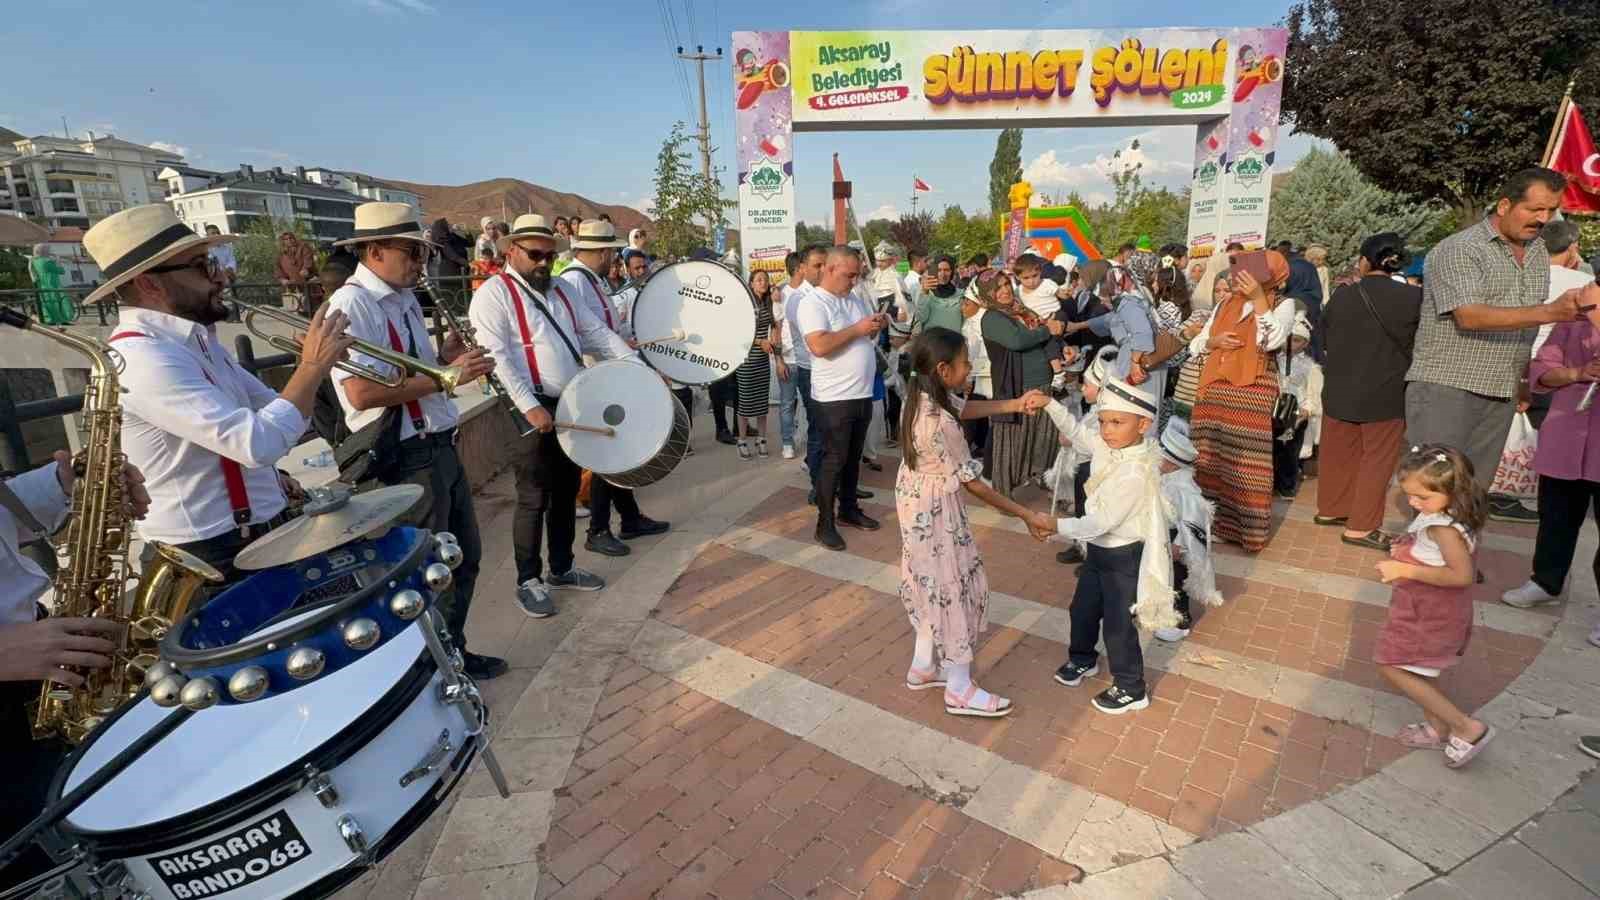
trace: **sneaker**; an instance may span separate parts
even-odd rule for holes
[[[1560,594],[1554,595],[1550,594],[1531,579],[1520,587],[1504,592],[1501,598],[1502,602],[1510,606],[1522,609],[1526,609],[1560,602]]]
[[[1600,736],[1591,736],[1581,736],[1578,743],[1580,751],[1594,758],[1600,759]]]
[[[830,550],[839,551],[845,550],[847,545],[834,526],[819,524],[816,528],[814,536],[817,543]]]
[[[586,550],[608,556],[615,557],[622,557],[630,554],[632,550],[620,541],[608,530],[600,532],[591,532],[587,535],[584,546]]]
[[[749,443],[741,438],[737,443],[738,454],[741,460],[748,461],[754,459]]]
[[[795,459],[796,455],[794,448],[788,444],[784,444],[782,448],[782,458],[785,460],[791,460]]]
[[[575,507],[575,518],[587,518],[591,516],[591,510],[585,505],[580,504]]]
[[[1537,511],[1529,508],[1519,501],[1511,498],[1490,501],[1490,518],[1494,520],[1516,523],[1536,523],[1540,520]]]
[[[521,583],[517,588],[515,594],[517,603],[530,618],[547,618],[553,616],[557,611],[548,589],[541,578],[535,577]]]
[[[569,589],[587,592],[599,591],[605,587],[604,579],[590,572],[574,566],[568,572],[560,574],[552,574],[546,582],[551,589]]]
[[[1074,664],[1069,661],[1057,669],[1053,676],[1055,681],[1065,686],[1074,687],[1081,685],[1084,679],[1099,674],[1098,661],[1087,666],[1082,666]]]
[[[638,520],[630,524],[624,524],[620,530],[619,535],[623,540],[632,540],[640,537],[656,535],[666,533],[670,528],[670,523],[655,520],[641,514]]]
[[[1169,643],[1173,643],[1183,640],[1191,634],[1192,620],[1188,614],[1180,612],[1178,625],[1174,627],[1155,629],[1154,636],[1159,640]]]
[[[1096,709],[1111,715],[1119,715],[1126,712],[1144,709],[1149,706],[1148,691],[1141,691],[1136,694],[1125,691],[1114,685],[1092,698],[1091,702]]]
[[[476,680],[490,680],[505,674],[509,668],[508,664],[504,659],[464,651],[462,655],[464,664],[463,670],[466,675]]]
[[[770,457],[768,446],[764,437],[756,439],[755,448],[758,458],[765,459]]]

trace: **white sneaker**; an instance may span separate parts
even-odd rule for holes
[[[591,513],[590,509],[586,506],[582,505],[577,505],[575,509],[575,518],[586,518],[590,517]]]
[[[794,448],[788,444],[782,446],[782,458],[786,460],[793,460],[796,456]]]
[[[1560,595],[1551,595],[1534,581],[1530,580],[1523,585],[1517,588],[1504,592],[1501,598],[1502,602],[1513,607],[1524,609],[1560,602]]]
[[[1182,640],[1188,637],[1190,633],[1190,629],[1178,628],[1160,628],[1155,631],[1154,635],[1157,639],[1167,643],[1174,643]]]

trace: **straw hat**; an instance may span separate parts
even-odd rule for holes
[[[358,205],[355,209],[355,223],[352,238],[334,242],[334,246],[346,246],[381,240],[406,239],[431,244],[416,217],[416,212],[409,204],[393,202],[369,202]]]
[[[560,239],[543,215],[535,214],[523,214],[516,218],[508,234],[497,239],[496,246],[503,254],[515,240],[539,239],[550,242],[554,247],[560,243]]]
[[[179,220],[173,208],[163,203],[138,206],[116,213],[93,226],[83,237],[84,246],[101,270],[104,283],[85,298],[84,303],[93,303],[111,294],[141,273],[187,251],[233,242],[235,235],[199,235]]]
[[[610,248],[620,248],[626,246],[625,242],[617,237],[613,224],[603,220],[587,220],[580,223],[575,230],[573,242],[571,246],[573,250],[598,250]]]

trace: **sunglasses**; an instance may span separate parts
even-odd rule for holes
[[[432,249],[429,245],[418,242],[407,241],[403,243],[386,243],[381,245],[384,249],[393,250],[407,254],[412,261],[425,261],[431,257]]]
[[[208,276],[214,275],[221,267],[208,255],[194,259],[189,262],[152,267],[146,270],[146,274],[154,274],[183,271],[191,269],[202,272]]]
[[[534,263],[554,261],[559,254],[553,250],[539,250],[531,249],[521,244],[513,244],[520,250]]]

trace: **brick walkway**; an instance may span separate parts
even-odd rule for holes
[[[1406,753],[1392,735],[1419,714],[1376,677],[1369,656],[1388,598],[1371,567],[1381,556],[1337,543],[1337,530],[1311,526],[1315,484],[1281,515],[1273,546],[1253,559],[1226,548],[1218,564],[1227,605],[1204,612],[1188,642],[1146,645],[1151,708],[1119,718],[1093,712],[1087,699],[1108,683],[1103,676],[1076,690],[1054,685],[1076,573],[1002,517],[970,505],[994,595],[976,666],[982,685],[1014,699],[1018,711],[1002,721],[949,717],[937,691],[908,692],[901,683],[913,640],[897,595],[899,544],[890,472],[867,476],[881,532],[848,531],[845,554],[817,549],[797,463],[733,464],[713,446],[684,465],[680,490],[644,491],[646,510],[676,520],[672,535],[635,543],[635,559],[594,563],[613,583],[599,595],[557,597],[563,613],[542,623],[474,610],[470,631],[519,667],[496,690],[497,748],[513,779],[513,800],[494,798],[482,773],[384,868],[347,892],[347,898],[414,897],[991,897],[1027,893],[1081,897],[1392,896],[1455,869],[1553,803],[1593,762],[1570,751],[1570,734],[1600,724],[1600,659],[1582,643],[1596,598],[1549,610],[1511,611],[1494,598],[1524,578],[1532,530],[1494,526],[1484,543],[1474,640],[1463,662],[1440,681],[1451,695],[1496,723],[1506,735],[1467,772],[1447,772],[1434,754]],[[480,597],[509,587],[504,507],[497,509]]]

